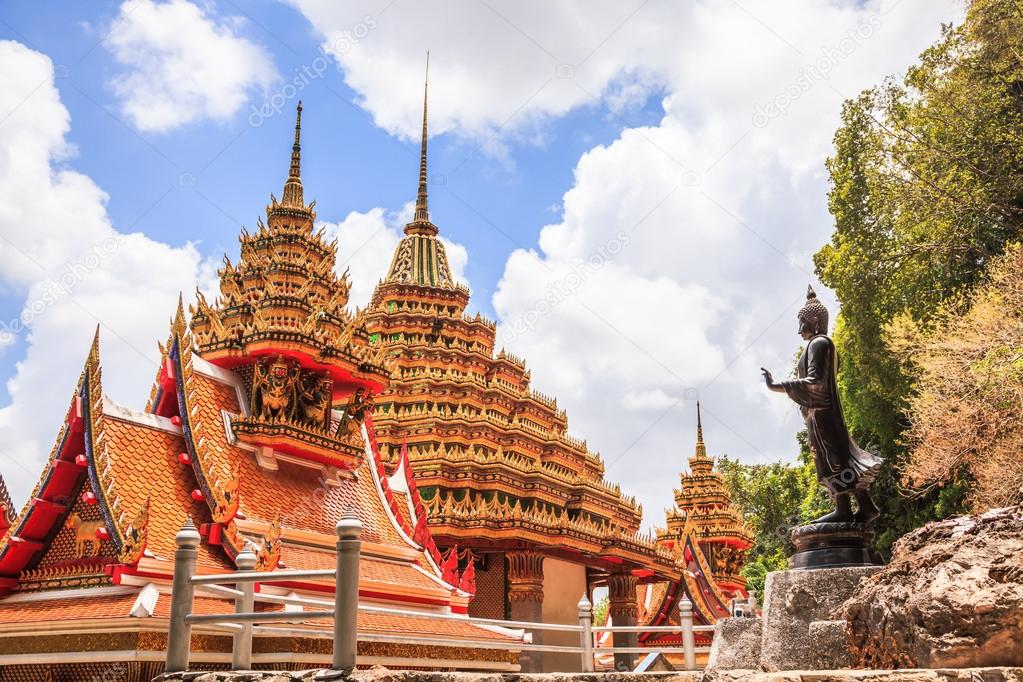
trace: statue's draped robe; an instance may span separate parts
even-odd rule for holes
[[[833,341],[825,335],[818,335],[809,340],[797,364],[797,379],[780,382],[789,397],[799,405],[807,427],[809,444],[812,450],[819,482],[833,494],[850,492],[856,489],[866,489],[876,476],[882,461],[878,456],[857,446],[850,436],[842,414],[837,385],[837,355]]]

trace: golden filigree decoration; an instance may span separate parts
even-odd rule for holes
[[[257,557],[256,570],[263,571],[270,571],[276,568],[279,564],[282,548],[282,528],[281,521],[278,517],[270,526],[265,536],[261,545],[256,553]]]
[[[144,554],[148,540],[148,527],[151,504],[151,500],[148,496],[145,501],[140,507],[135,517],[122,534],[122,541],[118,556],[118,560],[122,563],[130,565],[136,565]]]

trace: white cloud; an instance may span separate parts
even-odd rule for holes
[[[905,68],[939,35],[940,23],[959,19],[963,6],[953,0],[889,0],[756,3],[710,0],[687,3],[546,3],[542,2],[408,3],[383,11],[322,0],[292,0],[307,16],[343,69],[345,78],[379,126],[404,138],[416,136],[424,51],[431,48],[431,131],[452,131],[502,155],[511,143],[550,135],[557,118],[573,108],[598,105],[624,128],[613,143],[593,148],[577,161],[573,185],[564,194],[559,221],[540,230],[538,249],[512,252],[492,302],[500,318],[499,337],[532,365],[534,382],[568,408],[572,429],[605,455],[609,475],[647,503],[647,524],[661,522],[660,509],[670,504],[671,484],[693,447],[696,394],[703,400],[705,429],[710,449],[751,461],[793,457],[800,416],[785,398],[767,393],[758,380],[761,363],[784,375],[799,344],[794,321],[807,282],[813,281],[811,255],[829,237],[832,221],[826,210],[827,179],[823,168],[843,100]],[[624,120],[651,93],[661,93],[662,118],[656,125],[636,126]],[[616,243],[617,253],[601,256]]]
[[[122,111],[139,130],[163,132],[198,120],[226,121],[245,104],[252,89],[265,89],[278,77],[272,59],[261,46],[236,34],[241,20],[234,16],[217,21],[198,6],[186,0],[155,2],[151,0],[127,0],[120,5],[120,13],[105,36],[104,45],[126,70],[111,81],[111,86],[121,102]]]
[[[395,248],[401,236],[401,220],[378,206],[366,212],[352,211],[339,223],[323,223],[329,239],[338,238],[337,268],[338,275],[347,270],[351,281],[350,306],[365,308],[379,279],[386,275]]]
[[[142,408],[157,367],[156,341],[165,338],[179,291],[192,292],[197,281],[208,281],[212,269],[191,244],[173,248],[139,233],[123,234],[112,226],[105,210],[106,194],[91,179],[59,162],[67,159],[70,117],[54,85],[51,59],[16,42],[0,40],[0,77],[7,86],[0,90],[0,111],[13,111],[2,124],[0,154],[0,283],[11,294],[25,297],[19,318],[3,321],[3,329],[24,337],[26,349],[7,385],[11,401],[0,409],[0,430],[5,436],[0,448],[0,468],[17,502],[22,502],[35,483],[64,416],[96,326],[100,324],[105,389],[116,401]]]
[[[381,11],[380,6],[360,3],[337,3],[326,0],[291,0],[308,18],[323,37],[323,46],[344,67],[346,79],[381,128],[414,139],[422,110],[416,94],[421,92],[426,51],[431,48],[431,116],[433,133],[451,131],[476,138],[503,151],[499,133],[527,129],[538,120],[563,114],[573,107],[593,102],[623,70],[623,64],[639,64],[641,55],[672,44],[675,39],[664,31],[652,36],[658,44],[647,46],[633,39],[611,50],[599,43],[635,9],[620,3],[606,3],[602,10],[564,3],[526,2],[462,3],[434,2],[406,3]],[[653,87],[655,80],[647,68],[637,68],[613,90],[620,101],[635,101],[637,89]],[[650,12],[658,11],[650,2]]]

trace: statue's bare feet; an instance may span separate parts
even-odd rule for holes
[[[837,523],[850,522],[854,518],[851,513],[842,513],[838,510],[836,510],[817,518],[810,523]]]
[[[844,493],[835,496],[836,509],[835,510],[816,519],[810,523],[841,523],[850,522],[854,520],[851,508],[850,494]]]

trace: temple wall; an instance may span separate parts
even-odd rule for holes
[[[548,557],[544,561],[544,599],[542,609],[542,619],[544,623],[578,624],[578,603],[587,590],[585,566]],[[544,672],[565,671],[578,671],[582,667],[579,654],[566,654],[546,653],[543,657],[543,668]],[[543,644],[579,646],[578,635],[574,633],[545,632]]]

